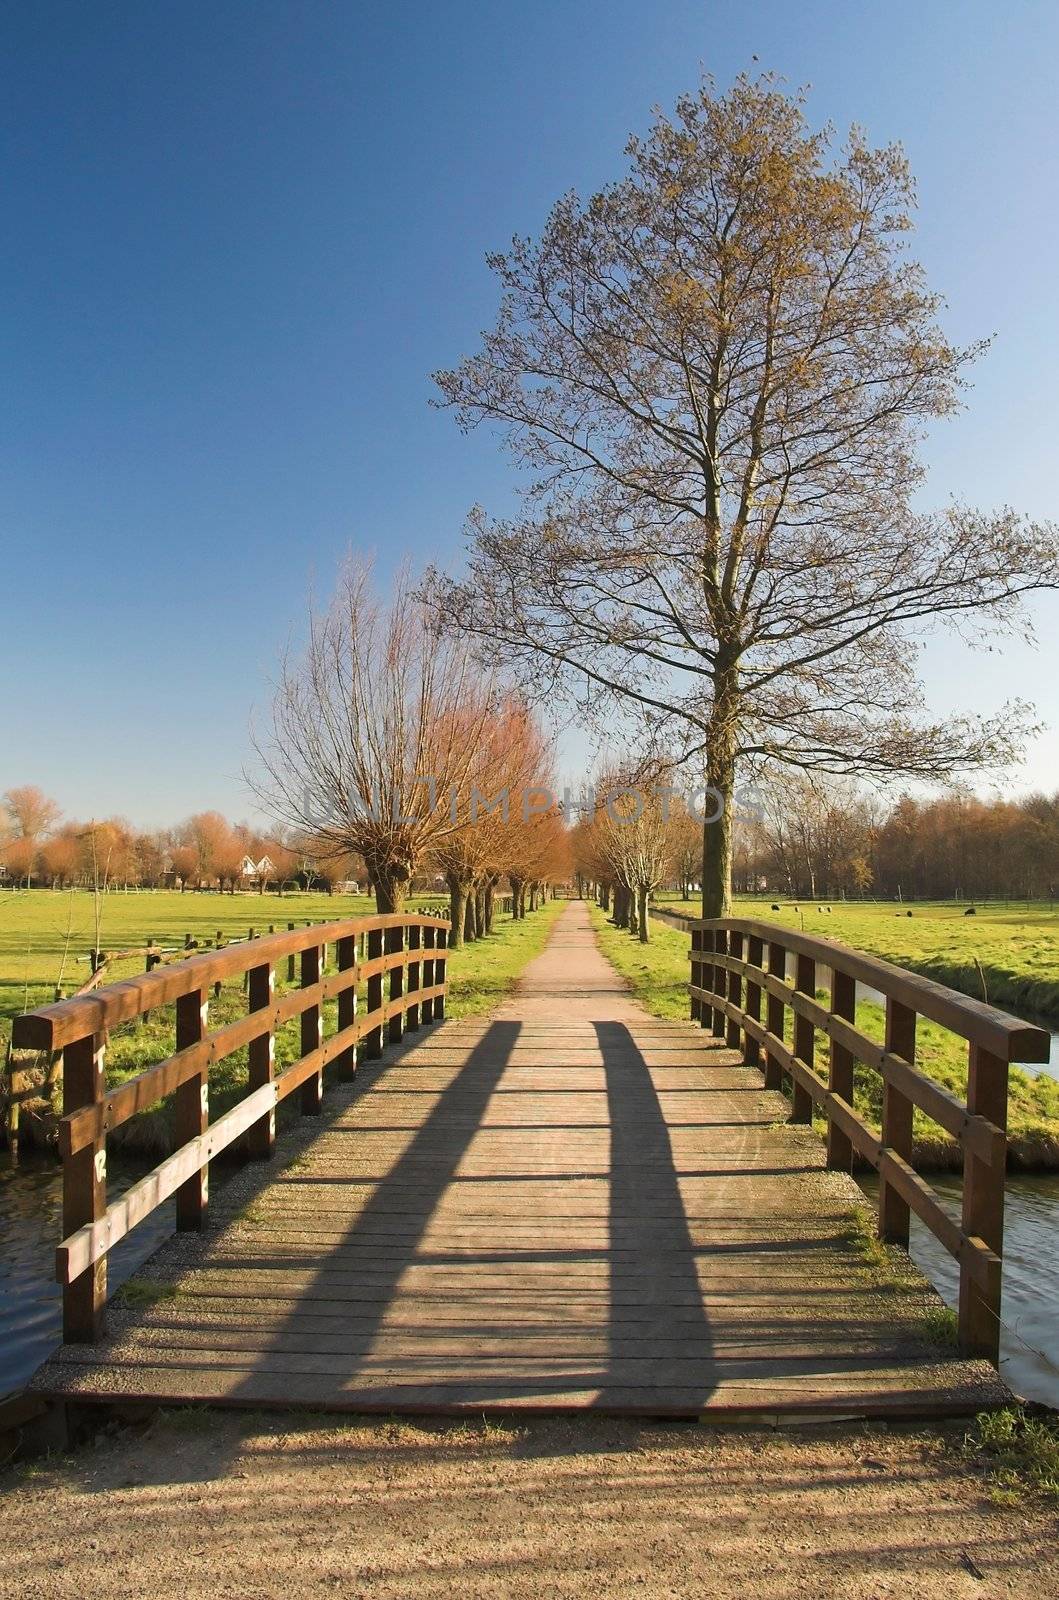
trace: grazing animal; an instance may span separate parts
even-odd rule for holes
[[[829,906],[825,908],[826,914],[832,914],[832,908]]]
[[[906,912],[906,917],[911,918],[913,914],[910,910]]]
[[[976,916],[976,908],[972,906],[966,909],[964,913],[964,917],[971,916]]]

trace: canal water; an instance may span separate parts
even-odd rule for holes
[[[46,1155],[24,1155],[16,1164],[7,1151],[0,1150],[0,1396],[20,1389],[61,1338],[61,1295],[52,1273],[55,1247],[62,1235],[61,1170],[57,1161]],[[108,1258],[108,1282],[111,1292],[134,1272],[175,1228],[174,1202],[168,1201],[112,1249]],[[107,1199],[117,1199],[142,1173],[130,1166],[110,1174]]]
[[[1009,1174],[1006,1186],[1003,1297],[1001,1313],[1000,1373],[1017,1395],[1059,1408],[1059,1175]],[[949,1306],[956,1307],[958,1295],[958,1265],[916,1216],[911,1217],[910,1255]],[[924,1175],[947,1210],[959,1221],[963,1186],[958,1175],[933,1173]],[[867,1173],[857,1179],[874,1205],[879,1186],[875,1173]]]
[[[0,1150],[0,1396],[21,1387],[60,1339],[60,1293],[49,1271],[61,1229],[61,1174],[53,1158],[24,1156],[18,1165]],[[1002,1375],[1018,1394],[1059,1408],[1059,1176],[1010,1176],[1007,1191],[1002,1351]],[[116,1245],[109,1258],[109,1282],[112,1290],[133,1272],[173,1230],[172,1201]],[[912,1218],[911,1255],[949,1303],[955,1305],[957,1289],[956,1265],[926,1229]],[[929,1181],[958,1218],[962,1186],[957,1176],[935,1174]],[[110,1198],[115,1198],[141,1174],[130,1167],[113,1175]],[[873,1173],[862,1180],[866,1192],[874,1199]]]

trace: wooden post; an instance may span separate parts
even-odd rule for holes
[[[248,1049],[248,1087],[251,1092],[274,1081],[275,1044],[270,1017],[266,1032],[251,1040]],[[275,979],[272,967],[267,963],[248,970],[248,1009],[252,1013],[270,1008],[274,997]],[[263,1159],[270,1157],[274,1153],[276,1128],[275,1109],[271,1110],[248,1130],[248,1147],[250,1156]]]
[[[727,974],[727,984],[720,990],[723,994],[727,989],[727,999],[738,1009],[742,1009],[742,979],[739,973],[729,970]],[[742,1031],[739,1019],[728,1016],[726,1020],[725,1036],[728,1047],[734,1049],[741,1049]],[[741,961],[744,947],[743,935],[736,931],[729,931],[727,941],[728,953],[731,958]]]
[[[785,1027],[785,1005],[783,999],[768,992],[766,1007],[766,1024],[769,1032],[783,1040]],[[768,971],[770,975],[784,981],[786,974],[786,948],[776,940],[768,943]],[[780,1060],[766,1050],[765,1077],[765,1088],[773,1090],[782,1090],[783,1074]]]
[[[249,993],[250,977],[250,968],[243,973],[243,985],[244,993]],[[255,930],[251,926],[248,931],[248,941],[252,941],[255,936]]]
[[[402,999],[404,991],[404,967],[396,966],[389,971],[388,997],[391,1002]],[[388,1021],[387,1036],[389,1044],[399,1043],[403,1037],[404,1015],[399,1009]],[[403,952],[405,931],[403,926],[388,928],[386,943],[388,950],[393,953]]]
[[[979,1237],[999,1257],[1003,1252],[1005,1161],[991,1165],[965,1149],[962,1213],[962,1225],[965,1235]],[[961,1263],[959,1296],[959,1339],[962,1352],[998,1363],[1001,1301],[1000,1272],[987,1287],[973,1281],[966,1262]],[[1007,1062],[976,1045],[969,1045],[967,1103],[970,1114],[982,1116],[1006,1132],[1009,1070]]]
[[[161,959],[160,955],[155,951],[153,937],[149,937],[146,942],[145,973],[150,974],[159,963]],[[140,1014],[139,1024],[144,1027],[150,1022],[151,1013],[148,1009]]]
[[[308,1007],[301,1013],[300,1028],[300,1052],[303,1057],[320,1047],[323,1034],[323,1018],[321,1005],[317,1003]],[[317,1115],[322,1107],[323,1080],[323,1070],[320,1066],[302,1085],[300,1091],[300,1102],[302,1114]],[[312,946],[302,951],[300,959],[300,986],[307,989],[320,981],[320,946]]]
[[[852,1107],[854,1095],[854,1057],[846,1047],[830,1040],[828,1088]],[[826,1161],[829,1168],[846,1172],[852,1172],[853,1152],[851,1139],[829,1116],[827,1122]],[[831,1010],[833,1014],[851,1022],[855,1020],[856,984],[854,978],[832,967],[831,990]]]
[[[447,963],[448,927],[443,925],[437,929],[437,949],[441,952],[435,959],[435,984],[447,985]],[[435,999],[434,1006],[434,1020],[439,1021],[444,1019],[446,998],[444,993]]]
[[[410,960],[407,970],[407,990],[410,996],[421,988],[421,959]],[[408,927],[408,952],[419,952],[422,946],[422,925],[414,924]],[[405,1019],[407,1029],[414,1031],[420,1027],[420,1005],[410,1000]]]
[[[339,992],[337,1004],[337,1026],[340,1033],[355,1023],[357,1014],[357,994],[355,984]],[[336,952],[338,971],[349,972],[356,967],[356,939],[354,934],[338,939]],[[336,1058],[336,1070],[344,1076],[356,1077],[356,1048],[355,1043]]]
[[[433,955],[436,931],[432,924],[423,928],[423,940],[424,950],[431,953],[425,956],[421,966],[421,982],[424,989],[432,987],[435,980],[434,976],[435,966]],[[434,1018],[434,1002],[432,997],[421,1002],[420,1012],[423,1023],[431,1023]]]
[[[809,1067],[813,1068],[815,1051],[815,1030],[812,1021],[802,1017],[795,1011],[794,1026],[794,1054]],[[792,1083],[792,1107],[791,1120],[795,1123],[811,1123],[813,1106],[812,1095],[794,1079]],[[796,989],[811,998],[815,997],[815,980],[816,966],[814,958],[798,954],[796,970]]]
[[[106,1155],[104,1135],[63,1160],[63,1237],[67,1237],[84,1225],[102,1220],[106,1210]],[[68,1343],[92,1343],[102,1335],[107,1294],[107,1266],[105,1254],[63,1289],[63,1340]],[[105,1096],[104,1071],[104,1034],[93,1034],[67,1045],[63,1053],[63,1110],[65,1116],[90,1105],[101,1104]]]
[[[287,980],[288,984],[293,984],[295,980],[295,954],[291,953],[288,957],[287,968]],[[287,925],[289,931],[293,932],[295,929],[295,921],[289,921]]]
[[[196,1074],[176,1089],[174,1096],[174,1148],[178,1149],[207,1130],[208,1122],[208,1066],[204,1065]],[[178,1231],[198,1231],[204,1226],[208,1202],[208,1167],[203,1167],[176,1190],[176,1223]],[[177,1052],[205,1038],[208,1026],[208,1003],[204,993],[200,988],[178,998],[176,1004],[176,1046]]]
[[[904,1092],[883,1080],[881,1143],[910,1163],[912,1155],[913,1103]],[[909,1239],[910,1210],[907,1202],[880,1172],[878,1199],[878,1231],[881,1239],[907,1248]],[[914,1065],[916,1042],[916,1011],[887,996],[886,1007],[885,1048]]]
[[[691,931],[691,945],[690,980],[692,989],[703,987],[703,965],[700,959],[703,941],[703,930],[694,928]],[[697,1022],[701,1019],[702,1004],[699,998],[693,992],[690,998],[690,1016],[692,1021]]]
[[[726,971],[723,966],[715,965],[711,968],[711,981],[709,987],[714,996],[720,997],[726,993]],[[712,1007],[712,1033],[719,1038],[726,1038],[726,1017],[721,1009]],[[728,947],[727,932],[716,928],[713,932],[713,947],[715,954],[726,954]]]
[[[381,1025],[376,1025],[369,1030],[364,1039],[364,1054],[366,1059],[377,1059],[382,1055],[383,1045],[383,1031]],[[370,1015],[382,1006],[383,982],[381,973],[369,977],[367,983],[367,1008]],[[373,929],[368,932],[367,944],[369,961],[377,959],[383,952],[383,930]]]
[[[746,985],[745,1009],[749,1017],[756,1021],[761,1021],[761,998],[762,992],[760,984],[748,978]],[[744,1047],[746,1065],[760,1067],[761,1053],[760,1041],[748,1032],[745,1034]],[[751,966],[759,968],[763,966],[764,941],[758,936],[750,935],[748,941],[747,960]]]

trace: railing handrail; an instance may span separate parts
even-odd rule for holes
[[[824,936],[810,935],[777,922],[743,918],[687,919],[684,924],[689,932],[732,932],[782,945],[793,953],[804,955],[877,990],[1008,1062],[1045,1063],[1050,1060],[1050,1035],[1048,1030],[1013,1017],[1004,1011],[874,955],[867,954]]]
[[[63,1052],[63,1106],[58,1138],[63,1161],[63,1232],[56,1256],[56,1274],[63,1286],[63,1329],[66,1342],[91,1342],[100,1336],[106,1299],[106,1260],[109,1249],[168,1198],[175,1195],[177,1230],[199,1229],[207,1216],[209,1162],[244,1136],[251,1156],[269,1156],[275,1144],[277,1106],[299,1090],[302,1112],[319,1112],[327,1066],[355,1077],[358,1057],[377,1058],[408,1029],[445,1018],[449,918],[412,911],[358,916],[249,938],[16,1018],[15,1033],[19,1045]],[[175,1149],[119,1199],[107,1203],[106,1135],[137,1112],[172,1095]],[[136,1077],[107,1089],[103,1064],[111,1028],[170,1005],[175,1006],[175,1050]],[[228,1110],[209,1121],[209,1068],[246,1046],[247,1089]],[[208,993],[220,993],[222,979],[245,975],[246,1014],[210,1032]],[[299,1021],[299,1056],[277,1071],[275,1036],[282,1024]],[[286,957],[290,990],[276,995],[276,965]],[[337,1000],[337,1029],[324,1035],[324,1006]],[[335,945],[337,971],[325,974],[327,946]],[[358,987],[366,984],[366,1011],[358,1015]],[[298,982],[294,984],[295,956],[300,955]]]
[[[910,1212],[915,1212],[960,1265],[958,1336],[963,1351],[998,1362],[1001,1292],[1009,1060],[1049,1061],[1050,1034],[933,982],[830,940],[758,920],[726,918],[690,920],[691,1018],[741,1052],[748,1065],[762,1066],[766,1089],[782,1090],[789,1080],[792,1122],[810,1124],[814,1106],[823,1111],[827,1127],[826,1166],[849,1173],[858,1154],[879,1173],[878,1230],[882,1239],[908,1249]],[[914,1110],[918,1109],[953,1135],[962,1149],[964,1177],[960,1223],[954,1220],[929,1185],[914,1169]],[[916,1067],[918,1016],[937,1022],[968,1043],[966,1104]],[[855,1066],[859,1062],[882,1077],[882,1126],[878,1133],[855,1108]],[[875,1040],[856,1027],[856,984],[859,979],[885,997],[885,1040]],[[821,964],[830,972],[830,1004],[820,1004],[815,995]],[[817,1067],[817,1033],[828,1043],[826,1078]],[[788,982],[788,954],[797,956],[793,983]],[[792,1042],[787,1039],[787,1010],[792,1017]]]
[[[365,933],[412,926],[448,928],[448,917],[408,913],[362,915],[234,942],[145,973],[112,982],[91,993],[56,1002],[16,1017],[11,1030],[14,1047],[52,1051],[92,1034],[110,1031],[113,1027],[160,1008],[202,988],[318,946]]]

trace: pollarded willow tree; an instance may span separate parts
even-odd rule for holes
[[[274,817],[311,841],[311,855],[320,862],[341,860],[354,852],[363,858],[380,913],[400,912],[412,878],[425,859],[462,825],[449,800],[463,791],[494,709],[494,682],[474,658],[468,641],[442,634],[405,570],[396,575],[390,600],[379,599],[369,566],[350,559],[341,570],[334,597],[326,610],[310,612],[305,652],[285,659],[273,701],[271,723],[254,741],[262,770],[248,779]]]
[[[1007,510],[988,514],[956,505],[931,515],[913,509],[923,425],[956,409],[963,371],[977,350],[954,348],[937,325],[940,303],[905,250],[915,189],[900,148],[871,149],[857,129],[837,151],[830,130],[811,132],[802,105],[770,80],[741,78],[722,96],[707,82],[628,147],[628,175],[584,204],[571,194],[557,204],[539,240],[519,239],[490,261],[503,287],[498,319],[479,352],[436,380],[462,426],[498,422],[515,457],[533,471],[518,519],[497,522],[472,514],[468,571],[461,582],[435,577],[431,598],[454,632],[498,643],[547,696],[563,690],[589,714],[613,716],[614,695],[642,721],[643,731],[724,797],[721,819],[703,826],[702,912],[721,916],[729,910],[734,786],[740,771],[774,761],[807,771],[938,778],[1011,760],[1029,729],[1029,708],[1020,701],[993,719],[929,717],[915,668],[919,635],[944,621],[974,632],[1028,627],[1019,598],[1059,581],[1058,534]]]

